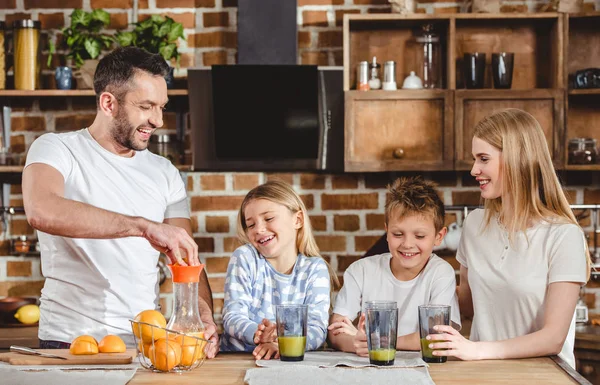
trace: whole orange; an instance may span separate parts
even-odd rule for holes
[[[113,335],[106,335],[98,344],[98,348],[99,352],[104,353],[122,353],[126,351],[126,346],[123,340],[119,336]]]
[[[155,341],[149,350],[149,357],[154,367],[161,371],[169,371],[179,364],[181,360],[181,346],[171,340],[166,340],[164,337]]]
[[[152,345],[152,343],[147,344],[142,341],[139,341],[138,345],[138,349],[144,356],[149,358],[149,350]]]
[[[70,349],[70,353],[74,355],[92,355],[98,353],[98,346],[94,343],[87,340],[77,340],[71,344]]]
[[[181,347],[182,351],[181,361],[180,365],[185,366],[190,366],[196,363],[199,359],[204,358],[204,350],[206,342],[198,340],[194,338],[181,335],[176,335],[175,342]],[[200,332],[201,333],[193,333],[189,334],[203,339],[204,333]]]
[[[154,340],[165,337],[166,331],[159,328],[166,328],[166,321],[163,315],[158,310],[144,310],[135,317],[134,321],[141,322],[156,326],[155,328],[148,325],[134,323],[132,326],[135,336],[142,339],[144,343],[150,343]]]

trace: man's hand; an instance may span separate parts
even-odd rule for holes
[[[170,260],[172,264],[178,264],[182,266],[193,265],[199,265],[198,252],[198,246],[187,232],[183,228],[163,223],[150,222],[142,236],[149,241],[153,248],[165,254]],[[187,258],[187,263],[183,260]]]
[[[267,319],[263,319],[261,323],[259,324],[257,329],[254,335],[254,340],[253,338],[254,343],[258,345],[265,343],[274,342],[277,337],[277,328],[276,323],[272,322]]]
[[[269,360],[271,357],[276,359],[280,357],[279,353],[278,342],[270,342],[268,343],[260,344],[254,349],[253,354],[256,360],[262,359]]]

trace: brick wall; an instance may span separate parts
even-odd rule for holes
[[[392,177],[406,174],[357,174],[335,175],[239,173],[182,173],[188,185],[195,236],[213,288],[218,320],[223,301],[223,285],[229,255],[237,245],[235,237],[235,215],[242,198],[248,190],[272,177],[282,178],[293,184],[307,204],[318,242],[323,254],[341,276],[348,265],[360,257],[383,232],[383,211],[386,185]],[[167,14],[184,24],[187,41],[181,43],[182,61],[177,76],[185,76],[187,67],[235,62],[236,46],[237,0],[138,0],[138,20],[155,13]],[[298,0],[299,62],[305,64],[342,65],[342,43],[341,22],[344,13],[365,13],[390,12],[387,0]],[[11,142],[14,152],[24,152],[34,139],[44,132],[72,130],[87,126],[95,115],[94,98],[77,98],[66,100],[58,98],[39,99],[11,99],[13,132]],[[10,21],[26,17],[41,21],[45,32],[55,32],[66,23],[73,8],[105,8],[111,15],[111,33],[134,21],[133,0],[0,0],[0,20]],[[10,256],[8,239],[24,234],[35,236],[23,215],[15,215],[2,225],[4,231],[0,243],[0,295],[39,295],[43,282],[38,257]],[[439,182],[445,205],[478,204],[479,190],[467,172],[426,173],[428,178]],[[563,175],[572,203],[600,203],[600,181],[597,174],[573,172]],[[429,13],[457,12],[461,3],[441,0],[425,0],[418,3],[418,12]],[[509,12],[523,12],[537,9],[542,2],[506,1],[502,10]],[[600,303],[596,299],[600,285],[592,281],[586,288],[589,307],[600,313]],[[167,315],[170,311],[171,286],[168,280],[161,288],[161,299]],[[20,186],[12,185],[11,205],[22,206]],[[165,115],[166,127],[175,127],[175,115],[169,112]],[[448,222],[463,220],[460,213],[448,213]],[[586,10],[592,10],[599,5],[586,0]],[[590,233],[590,222],[588,217],[581,222]],[[452,254],[443,254],[456,267]],[[49,76],[52,70],[45,69]]]

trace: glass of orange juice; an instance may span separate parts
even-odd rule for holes
[[[443,363],[447,361],[447,356],[433,356],[433,350],[428,346],[431,344],[444,341],[427,340],[426,337],[430,334],[438,334],[433,328],[437,325],[450,325],[450,306],[446,305],[422,305],[418,307],[422,357],[425,362],[430,363]]]
[[[369,301],[365,303],[365,325],[370,362],[371,364],[381,366],[389,366],[394,364],[396,352],[398,316],[397,302],[393,301]]]
[[[279,352],[281,361],[303,361],[306,344],[307,322],[307,305],[291,305],[276,305],[276,318],[278,338]]]

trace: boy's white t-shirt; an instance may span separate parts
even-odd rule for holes
[[[583,233],[579,227],[573,224],[560,224],[542,223],[526,230],[526,236],[521,232],[515,236],[512,246],[508,239],[508,234],[493,217],[485,231],[485,210],[477,209],[468,215],[465,221],[460,244],[457,253],[457,260],[468,269],[468,279],[473,301],[474,315],[471,331],[471,341],[494,341],[505,340],[529,334],[541,329],[544,323],[546,296],[548,285],[555,282],[576,282],[582,284],[586,282],[586,272],[585,241]],[[575,368],[574,349],[575,325],[574,313],[568,333],[559,356]]]
[[[407,335],[419,331],[418,305],[430,304],[451,305],[451,320],[457,328],[461,326],[459,308],[456,293],[456,283],[455,272],[451,265],[434,254],[430,258],[422,272],[416,277],[409,281],[400,281],[393,274],[390,267],[391,253],[385,253],[379,255],[371,256],[359,260],[350,265],[344,274],[344,284],[336,298],[333,312],[347,317],[351,320],[355,320],[361,311],[365,302],[375,300],[396,301],[399,307],[397,336]]]
[[[122,337],[129,346],[133,341],[129,320],[142,310],[157,308],[158,253],[142,236],[113,239],[81,239],[56,236],[38,231],[41,250],[42,273],[46,279],[42,292],[39,339],[69,342],[77,335],[90,334],[98,339],[107,334],[116,334]],[[190,218],[185,186],[178,171],[169,161],[146,150],[137,152],[130,158],[121,157],[106,150],[95,141],[86,128],[78,131],[60,134],[46,134],[34,141],[29,150],[25,167],[35,163],[44,163],[59,171],[64,179],[64,198],[86,203],[96,207],[130,216],[138,216],[160,223],[166,218]]]

